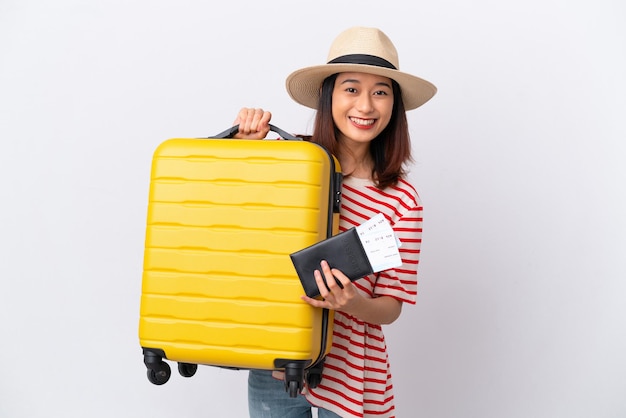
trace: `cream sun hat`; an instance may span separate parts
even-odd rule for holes
[[[405,110],[412,110],[424,104],[434,96],[437,90],[433,84],[421,78],[400,71],[397,50],[387,35],[377,28],[361,27],[353,27],[342,32],[332,43],[327,60],[327,64],[307,67],[293,72],[288,77],[286,81],[286,88],[291,98],[302,105],[315,109],[317,108],[321,85],[324,79],[333,74],[343,72],[360,72],[383,76],[395,80],[401,87]]]

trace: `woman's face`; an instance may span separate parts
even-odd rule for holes
[[[377,75],[356,73],[341,73],[336,77],[332,98],[332,115],[336,126],[340,132],[340,140],[349,140],[357,142],[370,142],[380,134],[388,124],[391,118],[394,101],[391,79]]]

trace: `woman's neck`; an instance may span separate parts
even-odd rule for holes
[[[364,143],[357,146],[347,147],[340,145],[338,159],[344,174],[359,178],[365,178],[370,179],[372,176],[372,172],[374,165],[369,149],[369,143]]]

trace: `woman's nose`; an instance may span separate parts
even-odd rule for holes
[[[367,94],[361,94],[357,99],[357,105],[356,107],[360,112],[367,113],[371,112],[373,109],[373,104],[371,96]]]

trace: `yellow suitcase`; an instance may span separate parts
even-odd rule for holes
[[[139,336],[149,380],[156,385],[169,381],[171,369],[165,359],[178,363],[178,372],[187,378],[194,375],[199,364],[239,369],[285,370],[285,385],[291,396],[297,396],[305,377],[314,387],[319,378],[320,366],[330,347],[332,330],[332,311],[313,308],[300,299],[304,291],[288,255],[337,233],[341,183],[341,172],[337,160],[320,146],[292,136],[272,125],[272,130],[288,140],[247,140],[227,139],[237,131],[236,126],[211,138],[199,139],[182,138],[166,140],[158,146],[153,156],[149,195],[140,309]]]

